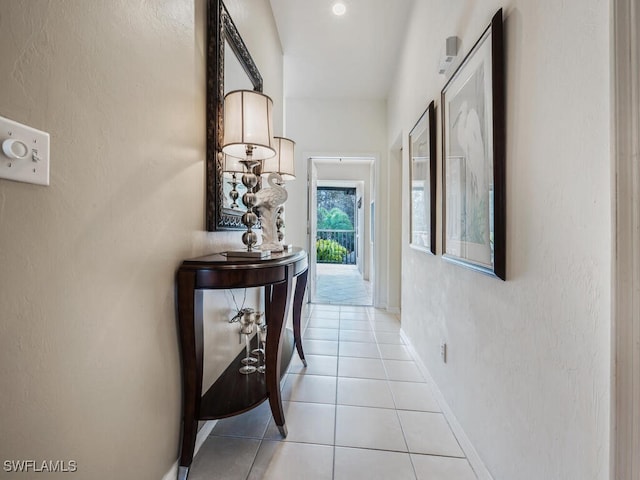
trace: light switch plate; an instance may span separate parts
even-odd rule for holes
[[[49,185],[50,147],[50,141],[49,134],[0,116],[0,177],[11,180],[42,185]],[[11,152],[16,152],[13,159],[11,157]]]

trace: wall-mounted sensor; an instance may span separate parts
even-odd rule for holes
[[[459,44],[459,39],[455,36],[451,36],[446,39],[445,50],[444,55],[440,61],[439,70],[439,74],[445,74],[449,69],[453,63],[458,54]]]

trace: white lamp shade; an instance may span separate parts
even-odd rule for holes
[[[239,158],[230,156],[230,155],[223,154],[224,163],[223,166],[223,171],[233,173],[242,173],[245,171],[244,167]]]
[[[252,147],[252,159],[257,160],[262,160],[273,157],[275,153],[272,124],[272,115],[273,103],[271,98],[259,92],[247,90],[238,90],[227,93],[224,100],[224,115],[223,142],[222,151],[226,154],[238,158],[247,158],[247,146]]]
[[[276,154],[274,157],[267,159],[263,162],[262,172],[263,174],[274,173],[280,174],[284,180],[291,180],[295,179],[295,163],[294,150],[295,142],[289,139],[281,137],[274,137]]]

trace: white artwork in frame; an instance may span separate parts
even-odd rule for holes
[[[504,112],[504,78],[502,30],[502,14],[501,9],[494,17],[490,25],[442,90],[443,178],[443,257],[448,260],[500,278],[505,280],[505,234],[505,141]]]

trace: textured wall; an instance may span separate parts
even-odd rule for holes
[[[570,1],[455,1],[425,0],[416,3],[389,105],[390,140],[402,135],[406,149],[408,132],[431,99],[437,102],[446,78],[436,73],[446,36],[459,35],[464,56],[501,6],[505,13],[507,128],[507,279],[505,283],[408,248],[408,214],[403,216],[403,326],[471,440],[496,480],[579,480],[608,478],[610,347],[611,218],[609,40],[609,2],[598,0]],[[448,342],[448,364],[440,362],[438,348],[441,339]],[[405,213],[408,209],[408,171],[403,176]]]
[[[135,1],[2,0],[0,8],[0,114],[51,133],[51,187],[42,187],[0,180],[0,459],[77,460],[78,478],[110,480],[116,478],[161,479],[177,457],[181,399],[178,351],[174,309],[174,273],[181,259],[239,245],[239,233],[204,233],[205,76],[204,59],[204,1],[173,0]],[[237,347],[237,335],[223,322],[233,302],[228,292],[207,297],[207,329],[221,334],[209,343],[206,355],[215,357],[220,348]],[[282,96],[282,58],[274,27],[263,29],[263,51],[255,60],[271,66],[264,82]],[[239,28],[252,28],[260,19],[254,16],[239,22]],[[208,373],[210,377],[224,364],[213,362]],[[255,0],[262,10],[267,12],[268,0]]]

